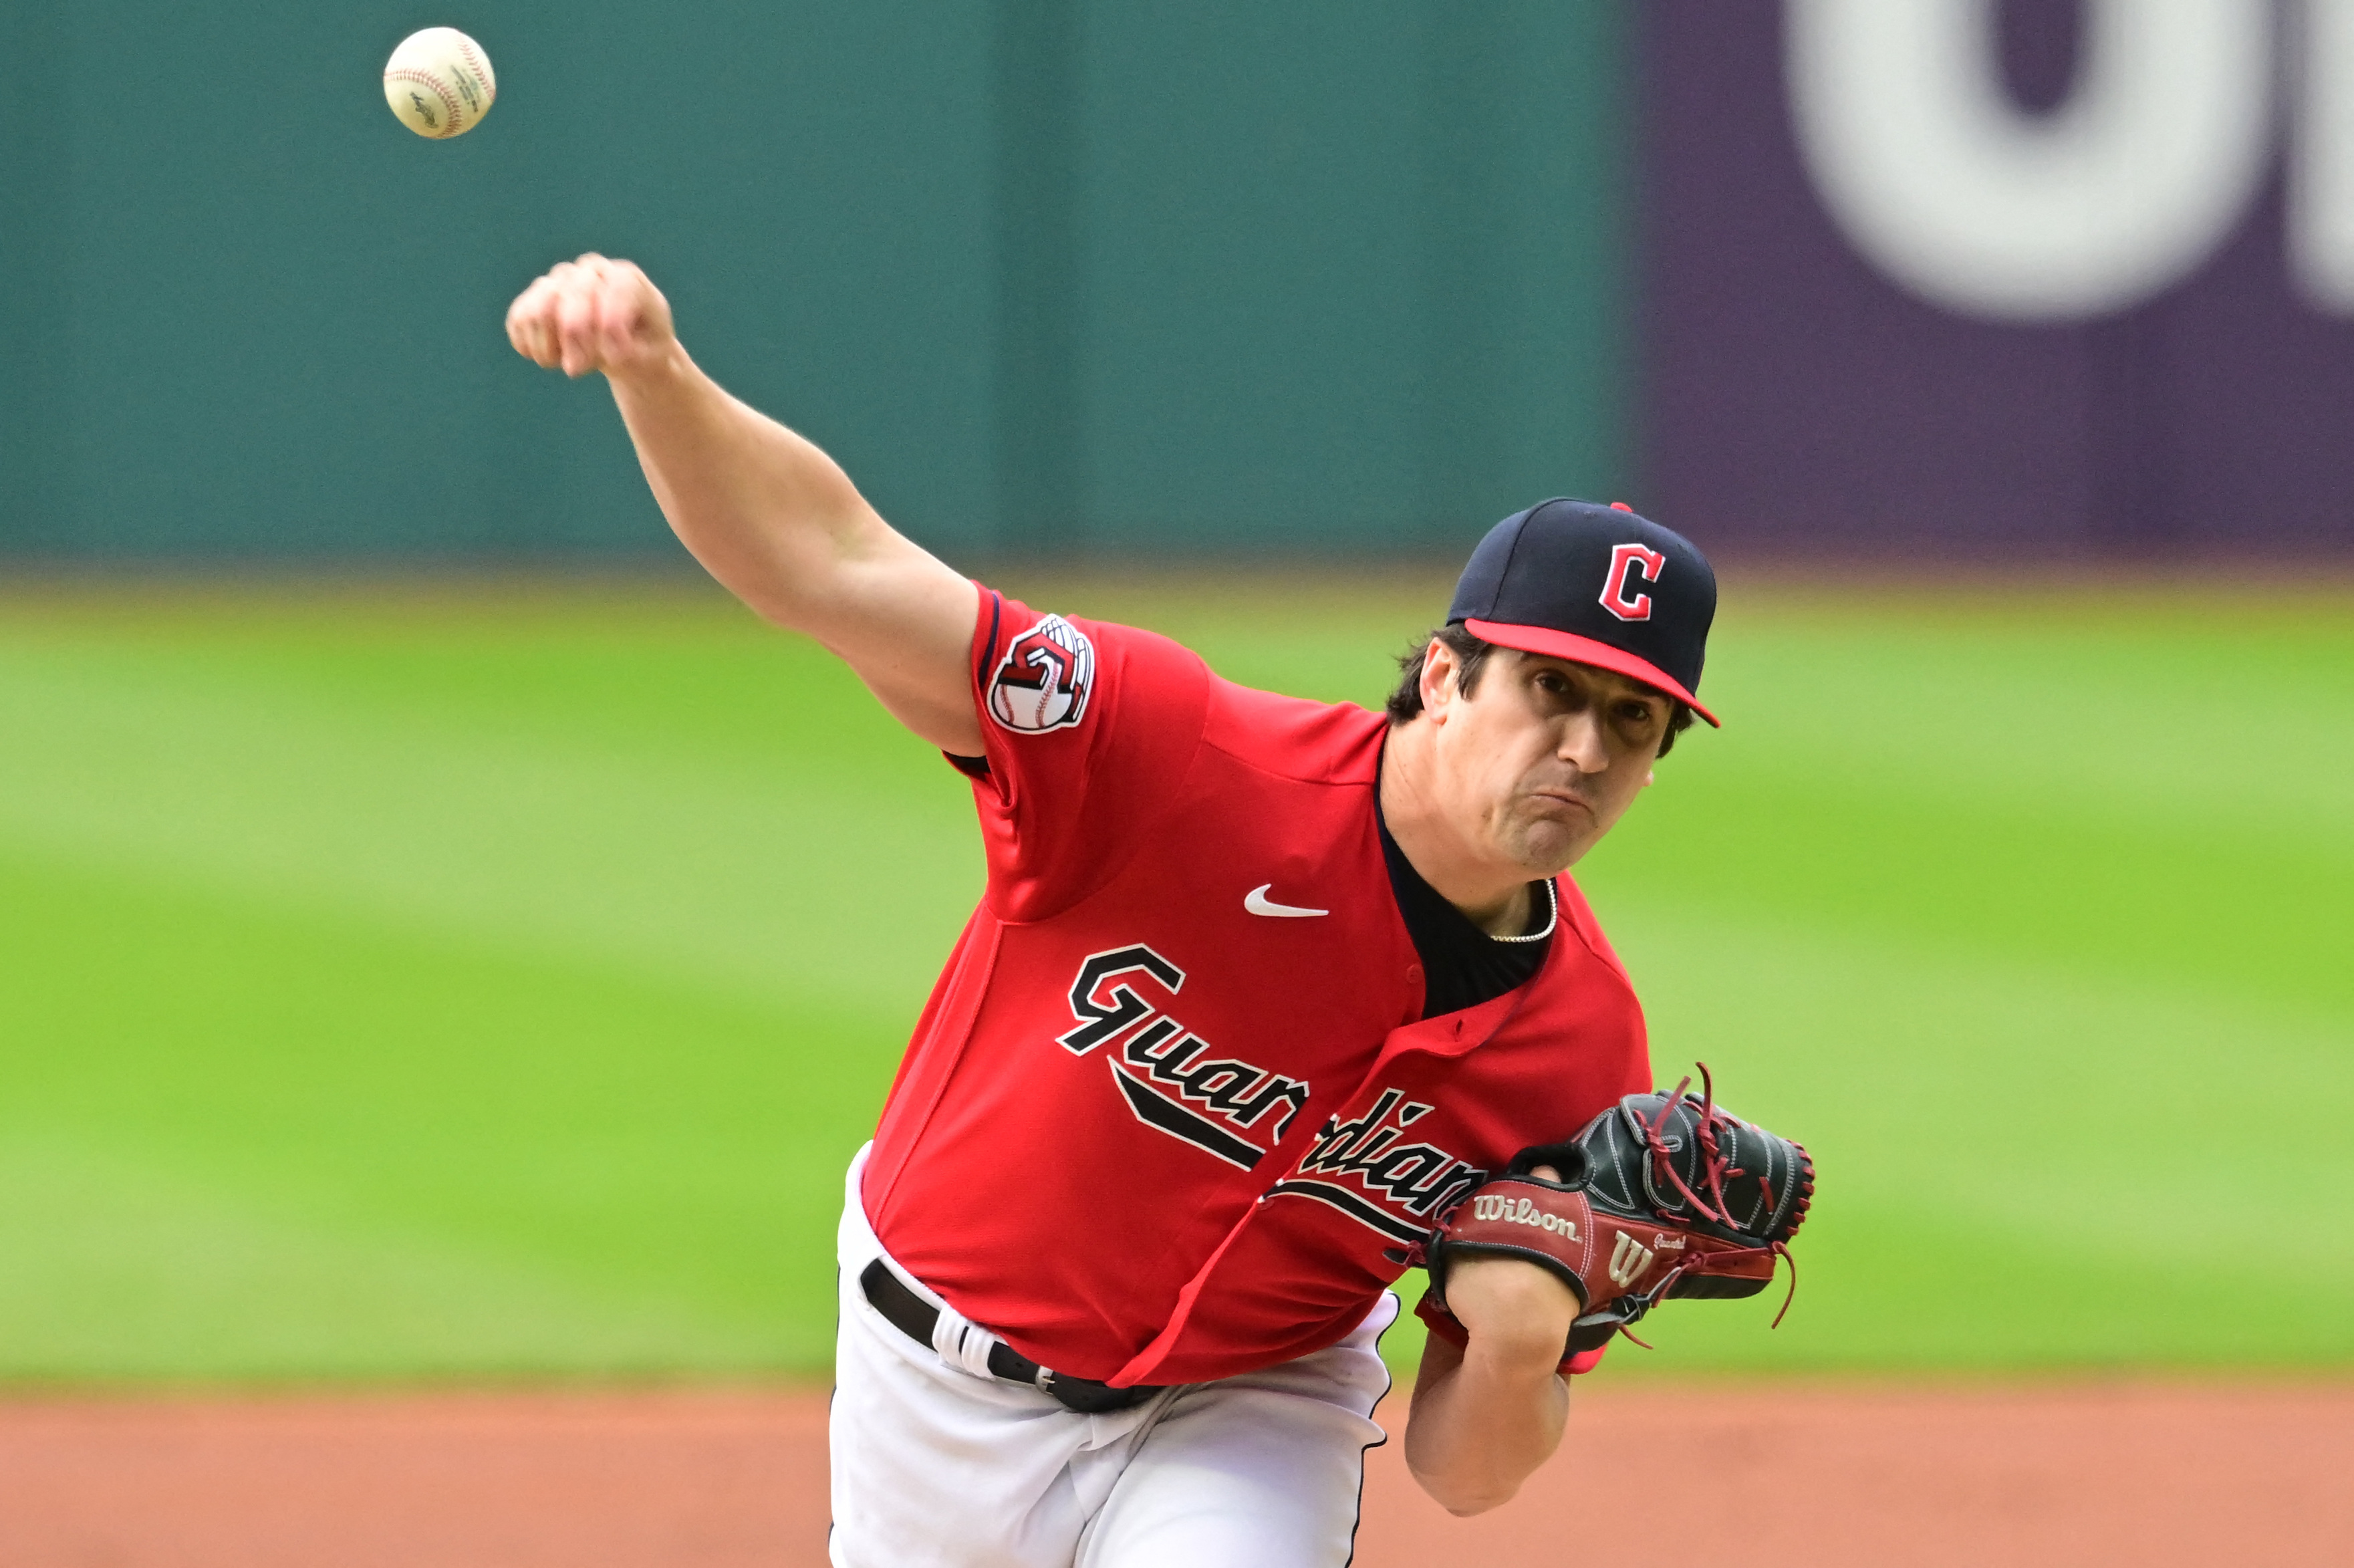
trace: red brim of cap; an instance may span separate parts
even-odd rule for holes
[[[1721,727],[1720,722],[1692,694],[1649,662],[1609,644],[1549,628],[1498,623],[1470,618],[1463,623],[1469,631],[1490,643],[1527,652],[1553,656],[1614,672],[1651,686],[1686,704],[1712,726]]]

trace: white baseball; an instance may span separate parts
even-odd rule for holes
[[[486,55],[473,39],[454,28],[438,26],[411,34],[395,48],[384,70],[384,85],[387,102],[400,122],[419,135],[438,139],[454,137],[471,130],[490,110],[496,97],[495,77]]]

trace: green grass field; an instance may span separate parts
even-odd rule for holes
[[[822,1372],[832,1328],[830,1237],[842,1164],[870,1127],[907,1027],[980,884],[965,787],[818,651],[682,585],[62,590],[0,598],[0,1372],[9,1383],[695,1376]],[[2025,600],[1963,590],[1812,591],[1733,577],[1706,690],[1731,727],[1691,735],[1581,877],[1647,997],[1661,1074],[1705,1056],[1738,1109],[1806,1139],[1823,1171],[1797,1307],[1776,1333],[1769,1302],[1682,1306],[1655,1319],[1654,1371],[2349,1366],[2354,1355],[2354,595],[2061,588]],[[1320,696],[1375,700],[1398,649],[1445,600],[1443,577],[1009,584],[1053,608],[1147,623],[1189,641],[1234,678]]]

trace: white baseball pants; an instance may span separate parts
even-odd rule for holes
[[[1131,1409],[1094,1416],[1070,1411],[1042,1392],[974,1372],[912,1340],[872,1308],[857,1284],[862,1270],[882,1252],[859,1202],[864,1149],[851,1165],[839,1234],[840,1322],[830,1428],[833,1523],[829,1554],[837,1568],[1341,1568],[1352,1560],[1366,1449],[1385,1440],[1370,1415],[1391,1383],[1375,1344],[1399,1311],[1390,1294],[1341,1344],[1259,1372],[1171,1389]],[[936,1307],[941,1299],[900,1269],[901,1277]]]

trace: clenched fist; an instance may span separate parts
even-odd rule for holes
[[[672,312],[663,294],[635,264],[590,253],[557,265],[535,281],[514,301],[506,316],[506,332],[516,351],[546,368],[559,368],[575,378],[597,370],[616,377],[660,363],[675,345]]]

